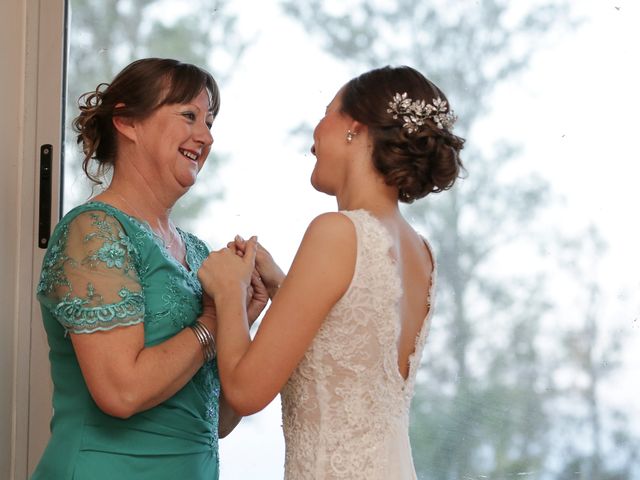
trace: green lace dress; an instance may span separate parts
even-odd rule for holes
[[[194,322],[201,313],[202,290],[195,273],[208,254],[207,246],[193,235],[179,231],[186,246],[188,269],[171,257],[160,240],[147,225],[109,205],[99,202],[89,202],[70,211],[56,227],[43,263],[41,279],[37,290],[50,349],[51,372],[54,386],[50,441],[31,480],[173,479],[218,479],[218,403],[220,386],[216,362],[205,364],[184,387],[164,403],[126,419],[115,418],[104,413],[96,406],[85,384],[68,332],[87,334],[144,323],[145,345],[150,346],[163,342]]]

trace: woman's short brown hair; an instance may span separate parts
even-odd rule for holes
[[[204,89],[208,92],[210,101],[210,110],[216,117],[220,104],[220,99],[218,87],[212,75],[200,67],[172,59],[144,58],[133,62],[119,72],[110,84],[100,83],[95,90],[82,95],[79,100],[80,114],[73,120],[73,126],[77,134],[77,142],[82,145],[84,156],[82,167],[88,178],[96,183],[101,183],[99,177],[114,164],[117,151],[116,133],[111,119],[116,116],[138,119],[146,118],[162,105],[190,102]],[[98,163],[97,174],[90,173],[90,163],[94,158]]]

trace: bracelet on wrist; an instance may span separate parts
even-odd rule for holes
[[[215,341],[212,334],[209,330],[200,320],[196,320],[194,324],[190,326],[201,346],[205,363],[207,363],[214,359],[216,355]]]

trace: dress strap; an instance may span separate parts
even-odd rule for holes
[[[437,264],[433,250],[428,240],[422,235],[419,235],[426,247],[431,260],[432,266],[431,274],[430,279],[430,285],[428,294],[427,299],[427,304],[429,308],[429,314],[431,309],[434,287],[436,281],[437,273]]]

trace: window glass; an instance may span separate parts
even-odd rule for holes
[[[120,0],[108,7],[96,0],[69,0],[64,211],[84,201],[93,194],[81,171],[79,150],[70,127],[80,95],[107,81],[133,59],[149,56],[172,57],[202,65],[213,73],[221,88],[222,106],[213,128],[214,148],[196,186],[174,210],[175,221],[218,249],[234,236],[256,234],[286,269],[307,225],[318,213],[335,209],[335,201],[313,190],[308,181],[313,165],[311,131],[340,86],[362,71],[387,64],[415,66],[443,88],[459,117],[456,133],[468,139],[462,156],[468,173],[453,189],[405,207],[410,220],[433,244],[439,265],[436,312],[420,369],[410,430],[419,479],[640,479],[640,419],[634,394],[639,367],[640,303],[638,278],[640,227],[637,219],[639,162],[634,158],[640,78],[635,62],[640,6],[631,0],[570,2],[534,0],[516,3],[500,0],[431,2],[370,0],[250,2],[215,0]],[[221,478],[282,479],[283,449],[278,400],[262,412],[246,419],[221,445]]]

